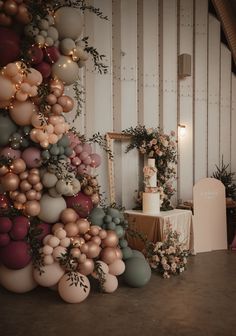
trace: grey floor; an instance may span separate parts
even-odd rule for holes
[[[181,335],[226,336],[236,335],[236,252],[221,251],[203,253],[189,257],[188,270],[181,275],[170,279],[163,279],[154,274],[149,284],[140,289],[129,288],[121,283],[117,291],[112,294],[101,294],[94,290],[84,302],[79,304],[68,304],[62,301],[56,292],[45,288],[37,288],[32,292],[24,294],[13,294],[0,287],[0,336],[12,335],[17,336],[34,336],[101,335],[108,336],[125,335],[156,335],[177,336]]]

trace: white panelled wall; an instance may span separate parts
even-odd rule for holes
[[[109,19],[105,21],[90,13],[85,14],[84,36],[89,36],[90,43],[102,54],[106,55],[105,63],[110,68],[105,76],[95,73],[91,60],[81,72],[81,81],[85,89],[85,103],[82,114],[73,122],[73,126],[89,137],[94,133],[119,132],[131,126],[135,127],[139,123],[149,127],[161,127],[168,133],[173,129],[178,136],[178,124],[186,124],[186,136],[178,139],[178,178],[175,184],[177,192],[172,202],[192,199],[192,185],[201,178],[211,176],[216,166],[220,164],[223,155],[224,163],[230,164],[232,172],[236,172],[236,84],[236,75],[231,73],[231,54],[229,48],[220,42],[220,23],[213,15],[208,13],[208,0],[93,0],[90,4],[100,8]],[[140,173],[138,153],[134,150],[127,154],[124,152],[126,144],[115,144],[116,197],[117,203],[130,209],[134,204],[134,194],[142,177]],[[102,157],[102,164],[98,170],[99,180],[104,196],[109,203],[107,159],[106,153],[96,146],[96,150]],[[186,77],[178,77],[178,57],[182,54],[189,54],[191,58],[191,75]]]

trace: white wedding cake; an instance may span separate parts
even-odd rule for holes
[[[160,212],[160,195],[157,188],[157,170],[155,166],[155,159],[149,158],[146,166],[144,166],[143,173],[144,173],[144,177],[145,189],[143,193],[142,205],[143,207],[143,213],[152,214],[159,214]]]

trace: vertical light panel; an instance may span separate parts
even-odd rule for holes
[[[195,2],[195,26],[194,24],[195,31],[194,38],[195,36],[194,53],[194,183],[198,181],[199,179],[207,176],[207,62],[208,40],[208,0],[199,0]]]
[[[139,123],[147,126],[148,127],[157,127],[159,124],[159,72],[158,64],[159,66],[158,47],[158,5],[159,1],[155,0],[138,0],[138,99],[138,117]]]
[[[88,36],[92,35],[92,46],[96,48],[99,53],[105,55],[103,63],[108,66],[108,74],[99,74],[94,68],[93,62],[89,61],[89,66],[86,73],[86,133],[87,137],[88,137],[95,133],[99,132],[102,134],[112,130],[113,126],[112,103],[112,3],[108,0],[94,0],[92,4],[95,7],[100,9],[105,17],[106,15],[109,20],[100,19],[96,14],[87,14],[86,27],[86,32]],[[95,149],[102,159],[102,164],[95,172],[98,176],[98,180],[101,187],[101,192],[105,193],[103,197],[107,197],[108,184],[107,155],[98,145]],[[89,38],[89,46],[91,42]]]
[[[113,110],[114,116],[114,129],[119,132],[131,126],[135,127],[138,121],[137,104],[137,0],[128,1],[122,0],[113,0],[113,55],[114,61],[113,87],[117,89],[117,97],[114,98]],[[125,148],[127,144],[123,144],[116,151],[115,166],[115,170],[121,173],[118,178],[116,185],[120,198],[118,199],[119,203],[127,208],[132,208],[134,205],[134,193],[138,186],[138,154],[135,149],[127,154],[125,152]],[[116,96],[116,90],[113,94]],[[117,40],[117,45],[114,44]]]
[[[220,89],[220,160],[222,157],[225,164],[230,164],[230,134],[231,128],[230,124],[231,108],[231,54],[228,48],[223,44],[221,44],[221,66]]]
[[[106,56],[103,61],[104,64],[108,66],[108,74],[99,74],[94,68],[93,62],[90,61],[87,69],[86,84],[86,107],[88,107],[86,113],[86,133],[90,135],[98,131],[102,133],[110,131],[113,125],[112,106],[112,82],[111,78],[112,68],[112,57],[111,59],[112,51],[112,3],[108,0],[94,0],[93,3],[94,7],[98,8],[102,11],[104,15],[108,16],[109,20],[103,20],[96,15],[91,13],[87,14],[86,27],[86,32],[88,36],[92,35],[91,43],[94,48],[95,47],[100,54],[104,54]]]
[[[177,131],[177,0],[163,0],[160,4],[160,126],[168,133],[172,130]]]
[[[179,199],[186,200],[192,199],[193,179],[193,74],[193,67],[191,67],[191,76],[179,78],[179,107],[178,105],[179,113],[179,123],[186,126],[186,133],[184,137],[179,137],[179,154],[178,175],[179,179],[178,188],[178,195]],[[185,0],[179,0],[179,54],[189,54],[193,60],[193,1]]]
[[[236,152],[235,148],[236,142],[236,75],[234,74],[232,74],[232,78],[231,83],[232,81],[231,92],[231,170],[232,172],[236,172]]]
[[[166,134],[173,130],[177,133],[177,0],[161,0],[159,8],[159,23],[160,21],[159,30],[159,53],[160,57],[159,62],[159,74],[160,86],[159,93],[159,117],[160,115],[159,124]],[[177,195],[174,195],[171,200],[174,207],[177,202]],[[177,190],[177,181],[175,181],[173,187]]]
[[[138,121],[137,116],[137,0],[121,0],[121,112],[121,129],[125,129],[131,126],[136,126]],[[123,154],[126,145],[122,145],[122,170],[123,174],[122,179],[122,204],[127,208],[132,208],[134,205],[134,192],[137,188],[138,184],[138,154],[136,150],[134,150],[126,154]]]
[[[209,178],[215,170],[215,165],[219,165],[219,160],[220,156],[219,151],[219,142],[220,144],[219,135],[220,121],[219,117],[220,103],[220,22],[213,16],[209,14],[208,23],[208,174]]]

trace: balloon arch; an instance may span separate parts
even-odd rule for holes
[[[76,303],[83,301],[89,294],[91,277],[96,278],[104,292],[113,293],[118,287],[118,276],[122,274],[125,281],[129,286],[142,287],[149,281],[151,274],[150,267],[141,253],[132,250],[128,245],[125,235],[127,224],[122,212],[112,207],[101,208],[98,181],[92,173],[101,163],[101,157],[93,151],[93,146],[72,130],[66,119],[66,114],[73,110],[76,101],[64,93],[65,86],[77,83],[80,71],[89,57],[94,56],[94,48],[89,48],[87,40],[82,38],[84,1],[59,1],[58,7],[53,6],[54,1],[46,1],[8,0],[0,3],[0,148],[0,284],[9,291],[23,293],[32,290],[38,285],[57,289],[61,298],[67,302]],[[96,14],[105,19],[99,10],[88,6]],[[94,57],[95,67],[101,66],[97,62]]]

